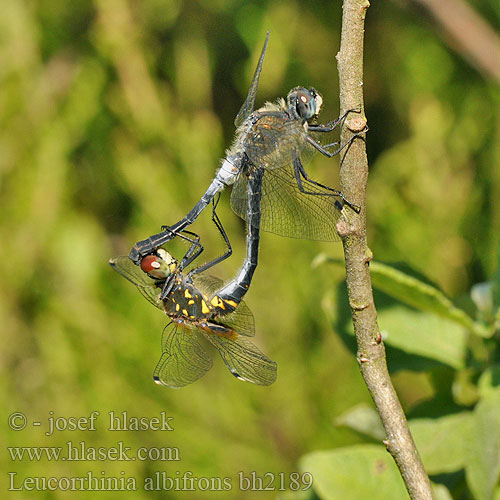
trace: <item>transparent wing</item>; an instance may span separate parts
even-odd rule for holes
[[[231,314],[217,318],[216,322],[229,328],[247,337],[251,337],[255,335],[255,326],[253,313],[251,311],[244,301],[241,301],[237,308]]]
[[[109,262],[112,268],[121,275],[136,286],[142,295],[152,304],[163,311],[163,307],[159,297],[163,281],[161,280],[155,280],[142,271],[142,269],[134,264],[128,257],[125,256],[113,257]]]
[[[213,294],[214,292],[222,287],[224,283],[222,279],[211,275],[203,274],[193,274],[193,282],[203,295],[207,297]]]
[[[263,48],[253,78],[250,88],[245,101],[239,111],[233,123],[238,127],[244,122],[253,111],[261,72],[263,64],[264,58],[268,43],[270,31],[268,30]]]
[[[267,169],[275,169],[285,167],[287,164],[291,164],[295,156],[302,154],[307,145],[307,133],[299,121],[290,119],[284,111],[264,111],[256,113],[259,117],[257,122],[250,129],[246,131],[243,147],[246,154],[254,165]]]
[[[287,237],[325,241],[338,241],[339,237],[335,227],[342,212],[336,197],[330,192],[302,179],[303,189],[316,194],[308,194],[300,192],[291,163],[284,168],[273,170],[266,170],[263,177],[260,229]],[[247,192],[248,180],[245,175],[240,174],[233,187],[231,198],[231,205],[236,214],[247,221]]]
[[[171,322],[165,327],[162,338],[162,347],[163,353],[154,371],[153,377],[156,383],[173,388],[178,388],[191,384],[203,376],[212,367],[213,361],[204,348],[202,342],[198,328],[190,325]]]
[[[251,311],[244,301],[241,301],[237,308],[231,313],[227,315],[219,317],[213,321],[224,326],[226,326],[244,336],[250,337],[255,335],[255,326],[253,313]],[[212,295],[223,286],[224,282],[220,279],[209,275],[201,274],[193,276],[193,281],[202,293],[207,297]]]
[[[233,375],[242,380],[250,382],[259,385],[270,385],[276,380],[277,374],[277,363],[268,358],[247,338],[234,334],[230,338],[208,330],[200,330],[205,336],[218,350],[224,362]]]

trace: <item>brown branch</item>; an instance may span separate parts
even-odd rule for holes
[[[348,200],[362,207],[360,214],[340,223],[337,228],[343,239],[346,267],[346,279],[351,310],[358,349],[358,360],[362,374],[383,423],[387,436],[385,444],[397,464],[411,498],[421,500],[433,499],[432,489],[407,424],[406,418],[391,381],[387,368],[384,345],[381,339],[373,296],[368,264],[373,256],[366,243],[366,189],[368,170],[365,142],[356,138],[343,156],[340,174],[341,189]],[[365,126],[363,103],[363,42],[365,14],[369,4],[368,0],[344,0],[340,51],[337,55],[340,89],[340,114],[350,109],[361,108],[361,114],[351,113],[342,132],[342,143],[349,140],[353,134],[363,130]]]

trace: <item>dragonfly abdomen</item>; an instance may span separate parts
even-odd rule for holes
[[[235,301],[230,298],[226,299],[227,298],[223,298],[218,294],[214,294],[210,299],[210,304],[214,309],[214,313],[219,316],[229,314],[235,310],[239,303]]]
[[[223,163],[216,176],[223,184],[228,185],[233,185],[237,177],[240,172],[242,164],[242,153],[241,153],[228,154],[224,160]]]

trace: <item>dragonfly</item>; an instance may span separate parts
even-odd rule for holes
[[[277,378],[277,364],[260,351],[248,338],[255,335],[254,320],[252,313],[241,297],[248,291],[246,268],[242,269],[237,278],[225,287],[219,278],[203,274],[206,270],[230,255],[231,251],[229,240],[216,214],[214,205],[213,219],[223,236],[228,248],[224,255],[185,273],[185,269],[204,251],[197,234],[183,230],[176,235],[190,242],[190,247],[180,262],[162,247],[142,259],[138,268],[127,256],[111,258],[110,263],[114,270],[133,283],[147,300],[166,314],[171,320],[164,330],[162,337],[162,355],[154,371],[153,377],[155,382],[166,387],[179,388],[195,382],[211,369],[213,361],[206,349],[207,342],[215,347],[229,370],[238,379],[260,385],[271,385]]]
[[[233,185],[231,205],[236,214],[245,219],[250,227],[258,218],[260,229],[284,236],[316,240],[335,241],[340,239],[335,227],[346,206],[359,214],[360,207],[348,201],[340,191],[317,182],[309,177],[301,160],[317,151],[330,158],[368,130],[357,133],[342,146],[337,142],[321,145],[317,138],[332,131],[342,123],[348,114],[357,110],[349,110],[339,118],[326,124],[317,124],[323,101],[321,94],[314,88],[295,87],[288,94],[286,100],[281,98],[254,111],[257,89],[269,38],[268,32],[246,99],[235,119],[236,134],[233,146],[228,150],[220,168],[203,196],[185,217],[172,226],[163,226],[161,232],[136,243],[130,251],[129,258],[138,265],[142,258],[171,239],[180,231],[192,224],[207,206],[226,186]],[[257,205],[248,203],[253,191],[260,191],[259,218],[250,216]],[[249,187],[251,177],[257,177],[261,181]]]

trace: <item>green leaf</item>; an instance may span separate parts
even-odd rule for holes
[[[466,350],[466,333],[462,327],[456,323],[435,315],[413,310],[400,306],[380,310],[378,314],[380,326],[384,342],[407,352],[434,359],[457,369],[463,367]]]
[[[487,397],[490,393],[500,391],[500,364],[497,363],[485,369],[481,375],[478,381],[478,386],[479,392],[482,397]]]
[[[472,412],[464,412],[434,419],[415,419],[409,421],[410,429],[426,470],[430,474],[437,474],[453,472],[464,467],[467,453],[467,442],[471,432]]]
[[[489,332],[481,324],[476,322],[467,314],[462,310],[456,307],[444,293],[435,286],[413,277],[389,265],[373,261],[370,264],[370,273],[373,285],[387,294],[413,307],[423,311],[428,311],[458,323],[477,335],[484,337],[491,336],[493,332]]]
[[[320,451],[309,453],[300,459],[299,466],[302,472],[310,472],[313,476],[313,489],[321,500],[345,500],[356,499],[387,500],[408,498],[408,493],[394,460],[384,447],[377,445],[356,445],[348,447],[325,451]],[[451,495],[445,486],[432,484],[436,500],[452,500]]]
[[[370,273],[373,286],[390,296],[410,306],[420,310],[430,312],[453,321],[465,327],[476,335],[487,338],[493,336],[494,330],[485,328],[482,324],[475,321],[461,309],[456,307],[446,295],[434,284],[420,273],[404,265],[406,272],[399,269],[394,266],[376,261],[370,261]],[[311,266],[316,267],[326,262],[341,265],[345,265],[343,260],[328,257],[324,254],[320,254],[314,260]]]
[[[308,454],[302,457],[299,464],[300,469],[304,472],[310,472],[313,476],[313,487],[318,496],[323,500],[369,499],[374,500],[400,499],[408,497],[405,486],[397,468],[391,456],[382,446],[374,445],[357,445],[328,451],[319,451]]]
[[[360,404],[348,410],[336,418],[334,423],[337,425],[343,425],[380,441],[386,438],[386,433],[381,421],[380,417],[376,410],[371,406]]]
[[[473,412],[473,418],[470,437],[467,441],[466,479],[470,489],[477,500],[491,500],[500,475],[500,391],[491,391],[479,402]]]
[[[445,485],[432,483],[431,482],[435,497],[435,500],[453,500],[453,498],[451,494],[447,488],[444,486]]]
[[[490,280],[486,282],[477,283],[472,286],[470,292],[471,298],[475,305],[479,313],[486,317],[491,314],[494,309],[493,284]]]

